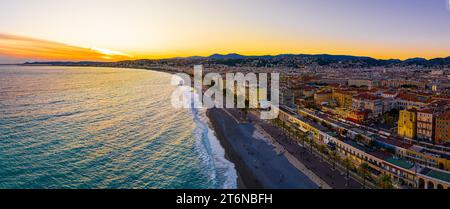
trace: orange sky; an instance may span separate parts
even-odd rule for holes
[[[213,0],[65,0],[16,0],[2,2],[0,9],[0,63],[48,60],[93,60],[112,61],[126,59],[182,57],[191,56],[206,56],[216,53],[237,53],[245,55],[308,54],[333,54],[367,56],[383,59],[404,59],[416,57],[432,58],[450,56],[450,11],[447,0],[382,0],[372,1],[350,0],[232,0],[223,1]]]
[[[114,61],[128,59],[132,59],[132,56],[117,52],[101,49],[93,49],[85,48],[49,41],[13,35],[0,34],[0,55],[17,59],[33,60],[37,60],[78,61],[88,60],[97,61],[103,61],[107,60]]]

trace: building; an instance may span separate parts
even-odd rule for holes
[[[397,88],[407,86],[415,86],[418,88],[426,89],[426,83],[421,81],[410,80],[398,79],[389,79],[387,80],[381,80],[380,82],[380,86],[388,88]]]
[[[349,79],[348,82],[348,86],[364,87],[368,87],[369,89],[373,88],[376,84],[371,80],[365,79]]]
[[[416,138],[417,132],[416,134],[417,128],[417,116],[416,109],[411,109],[407,110],[401,110],[399,115],[398,126],[398,135],[412,139]]]
[[[445,144],[450,142],[450,108],[447,108],[444,112],[436,117],[435,128],[435,143],[440,144]]]
[[[364,111],[365,110],[369,110],[371,111],[373,115],[371,116],[375,117],[379,117],[383,112],[383,98],[381,97],[365,93],[353,97],[352,102],[352,108],[355,110],[360,110]]]
[[[351,108],[352,106],[352,100],[353,94],[356,92],[351,91],[337,90],[333,90],[332,93],[332,97],[335,101],[336,100],[340,107],[347,108]]]
[[[432,70],[430,73],[430,75],[435,76],[443,76],[444,75],[444,71],[442,70]]]
[[[404,156],[408,161],[416,163],[423,166],[435,168],[442,170],[450,171],[450,159],[448,155],[427,150],[420,146],[414,145],[405,150],[405,154]]]
[[[397,92],[391,91],[384,91],[386,92],[382,92],[381,95],[382,97],[387,98],[395,98],[398,94]]]
[[[367,111],[351,110],[349,111],[348,111],[346,119],[353,122],[360,124],[363,124],[366,119],[367,119],[368,115]]]
[[[318,89],[317,87],[309,86],[303,86],[299,88],[298,89],[298,97],[300,96],[304,98],[313,97],[315,93],[316,93]]]
[[[448,189],[450,188],[449,184],[450,178],[450,172],[448,172],[441,170],[434,169],[426,167],[419,171],[416,178],[417,180],[417,188],[422,189]]]
[[[408,93],[401,93],[396,96],[397,104],[397,108],[402,109],[419,108],[424,107],[431,102],[429,98],[425,96],[421,96],[416,94]]]
[[[322,110],[330,114],[336,115],[339,116],[339,117],[355,123],[362,124],[367,120],[369,115],[369,111],[363,111],[351,109],[341,108],[332,108],[322,107]]]
[[[314,94],[314,102],[319,105],[321,105],[327,102],[332,99],[332,93],[330,92],[325,91],[323,92],[318,92]]]
[[[434,126],[435,118],[433,113],[435,109],[429,108],[424,108],[417,110],[417,137],[418,139],[427,141],[432,142],[434,137]]]
[[[384,98],[383,101],[383,113],[386,112],[388,112],[394,109],[397,109],[397,103],[395,99],[393,98]]]

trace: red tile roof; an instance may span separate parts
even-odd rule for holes
[[[365,93],[361,94],[360,94],[354,97],[355,99],[364,100],[375,100],[382,99],[382,97],[376,96],[371,94]]]
[[[392,95],[394,95],[398,93],[396,92],[390,91],[387,91],[383,92],[383,94]]]
[[[422,96],[423,98],[422,100],[419,95],[415,94],[407,93],[401,93],[396,96],[397,100],[398,99],[409,101],[418,102],[427,103],[429,102],[429,98],[427,97]]]

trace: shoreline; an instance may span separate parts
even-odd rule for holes
[[[263,187],[258,181],[254,181],[256,178],[249,170],[245,164],[243,164],[239,157],[239,155],[232,149],[231,145],[224,135],[224,134],[220,128],[218,123],[215,117],[210,114],[212,114],[211,109],[207,109],[206,114],[209,120],[209,124],[214,131],[216,137],[219,141],[220,144],[225,151],[225,158],[234,164],[237,175],[237,189],[261,188]]]
[[[240,123],[231,116],[227,114],[224,110],[214,108],[207,110],[207,116],[212,126],[221,145],[224,149],[226,154],[226,158],[234,164],[237,174],[238,189],[315,189],[323,187],[320,183],[312,179],[298,168],[284,153],[277,152],[276,147],[267,140],[271,139],[262,139],[254,135],[256,134],[265,135],[259,129],[250,124]]]

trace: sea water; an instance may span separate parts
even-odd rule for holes
[[[236,188],[236,172],[232,163],[225,159],[224,151],[209,124],[204,109],[185,108],[179,109],[172,107],[169,99],[176,86],[170,86],[171,74],[147,70],[85,67],[9,66],[0,66],[0,188]]]

